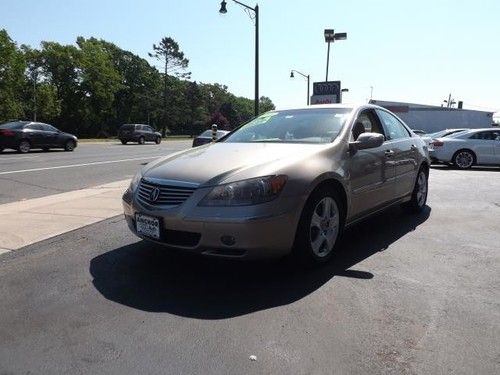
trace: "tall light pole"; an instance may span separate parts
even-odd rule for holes
[[[36,121],[37,109],[37,99],[36,88],[38,76],[38,67],[34,68],[32,73],[33,83],[33,121]]]
[[[294,72],[297,73],[307,79],[307,104],[309,107],[310,101],[310,75],[307,75],[300,72],[296,70],[291,70],[290,74],[290,78],[294,78]]]
[[[347,39],[347,33],[343,32],[344,33],[336,33],[335,34],[334,29],[325,29],[324,32],[325,42],[329,43],[328,44],[327,54],[326,73],[326,77],[325,81],[328,82],[329,59],[330,53],[330,43],[332,43],[336,40],[343,40]]]
[[[247,5],[236,0],[231,0],[244,8],[254,12],[255,18],[255,92],[254,113],[257,117],[259,113],[259,8],[256,4],[254,8]],[[219,12],[222,14],[226,14],[227,10],[226,6],[227,4],[225,0],[222,0]]]

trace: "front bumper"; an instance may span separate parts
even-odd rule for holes
[[[254,259],[284,256],[290,252],[294,242],[296,229],[300,213],[298,208],[281,214],[247,217],[231,217],[225,216],[223,211],[232,209],[227,207],[213,207],[213,210],[223,214],[217,217],[211,216],[190,215],[182,205],[170,209],[156,210],[151,210],[143,206],[134,199],[130,193],[125,193],[123,203],[125,218],[130,229],[134,234],[143,239],[172,248],[188,252],[217,257],[247,259]],[[161,227],[161,240],[156,240],[139,235],[136,230],[135,218],[136,212],[159,218]]]

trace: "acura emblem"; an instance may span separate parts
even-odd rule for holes
[[[160,193],[160,189],[156,187],[150,192],[149,197],[151,202],[154,202],[158,200]]]

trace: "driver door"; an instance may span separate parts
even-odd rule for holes
[[[380,147],[370,149],[351,151],[349,170],[351,184],[352,208],[351,216],[354,218],[365,215],[369,212],[381,207],[388,202],[394,199],[395,193],[395,167],[393,162],[386,152],[387,146],[385,141]],[[359,121],[363,124],[366,132],[370,132],[379,133],[385,136],[383,129],[374,110],[363,110],[357,117],[353,124]],[[351,141],[355,141],[354,136],[351,128]]]

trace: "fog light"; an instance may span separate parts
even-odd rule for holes
[[[228,235],[225,235],[220,238],[220,239],[223,244],[227,246],[232,246],[236,243],[236,239],[232,236]]]

